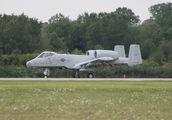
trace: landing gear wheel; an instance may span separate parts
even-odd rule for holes
[[[44,78],[48,78],[48,76],[46,75],[44,75]]]
[[[80,76],[75,74],[74,77],[75,78],[80,78]]]
[[[94,77],[93,73],[88,73],[87,77],[90,78],[94,78]]]

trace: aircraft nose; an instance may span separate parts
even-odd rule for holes
[[[28,67],[29,68],[31,64],[29,61],[26,63],[27,68]]]

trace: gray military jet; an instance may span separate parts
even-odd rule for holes
[[[140,46],[136,44],[132,44],[131,46],[130,44],[129,55],[127,59],[126,57],[124,47],[123,45],[117,45],[114,47],[114,51],[110,50],[88,50],[85,55],[64,54],[58,54],[54,52],[49,51],[45,51],[40,54],[35,58],[27,62],[26,65],[29,68],[44,68],[44,74],[45,78],[49,76],[50,72],[50,68],[56,68],[67,69],[71,69],[76,71],[73,77],[78,78],[79,76],[79,71],[88,71],[88,75],[87,76],[88,78],[92,78],[94,77],[93,72],[96,68],[102,66],[107,65],[114,66],[119,65],[128,64],[128,66],[132,66],[140,64],[142,64],[142,59],[140,50]]]

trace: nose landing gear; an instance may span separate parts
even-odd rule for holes
[[[48,78],[48,77],[50,74],[50,69],[49,68],[45,68],[44,71],[44,78]]]

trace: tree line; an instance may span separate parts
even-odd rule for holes
[[[30,18],[26,15],[24,13],[20,15],[5,15],[7,14],[0,15],[0,53],[2,58],[0,63],[6,65],[5,61],[9,61],[8,57],[13,54],[18,55],[24,55],[28,54],[39,53],[43,51],[48,50],[54,51],[60,53],[68,53],[85,54],[86,50],[93,49],[106,49],[113,50],[115,45],[121,44],[125,46],[126,52],[128,54],[129,44],[139,44],[141,48],[142,57],[145,61],[144,64],[150,66],[150,65],[157,66],[163,65],[172,62],[172,3],[163,3],[150,6],[149,10],[150,14],[150,18],[141,23],[139,16],[135,15],[132,10],[125,7],[121,8],[121,6],[114,11],[109,13],[104,12],[96,13],[86,13],[80,14],[76,20],[71,20],[67,17],[60,13],[55,15],[50,18],[48,23],[43,23],[34,18]],[[20,64],[23,65],[22,59]]]

